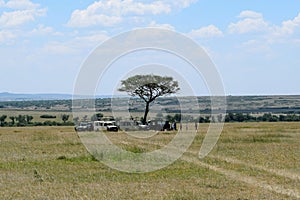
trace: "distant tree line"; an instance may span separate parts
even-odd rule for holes
[[[12,121],[10,122],[6,122],[7,116],[8,115],[4,115],[0,116],[0,126],[24,126],[28,125],[33,124],[32,119],[33,121],[33,117],[29,115],[25,115],[11,116],[8,118]]]
[[[68,121],[69,117],[69,115],[64,114],[60,116],[63,122],[52,121],[48,120],[43,122],[34,122],[33,120],[33,116],[29,115],[23,115],[13,116],[1,115],[0,118],[0,126],[3,127],[11,127],[15,126],[19,127],[26,126],[72,126],[75,124],[72,122]],[[43,115],[39,117],[41,117],[42,118],[47,118]],[[54,118],[53,115],[52,118]]]
[[[265,113],[264,115],[260,116],[253,116],[249,114],[235,113],[228,113],[225,118],[225,122],[296,122],[300,121],[300,115],[294,114],[280,115],[276,115],[269,113]]]
[[[225,117],[225,122],[299,122],[300,120],[300,116],[299,114],[295,114],[277,115],[269,113],[266,113],[260,116],[254,116],[250,114],[236,113],[227,113]],[[201,116],[195,119],[192,115],[186,115],[176,114],[174,115],[168,115],[164,117],[164,120],[172,122],[194,122],[203,123],[218,122],[222,121],[222,115],[212,116]],[[158,115],[156,116],[162,119],[162,116]]]
[[[64,105],[70,108],[71,108],[72,102],[71,100],[30,100],[26,101],[8,101],[0,102],[0,108],[10,108],[8,107],[23,108],[29,107],[44,108],[49,109],[58,105]]]
[[[73,126],[74,122],[69,121],[69,115],[65,114],[60,115],[63,122],[61,122],[48,120],[43,122],[33,122],[33,116],[29,115],[22,115],[14,116],[0,115],[0,127],[15,126]],[[227,113],[225,117],[225,122],[300,122],[300,115],[298,114],[274,115],[276,114],[266,113],[260,116],[254,116],[250,114],[236,113]],[[223,119],[221,115],[215,116],[201,116],[196,118],[190,115],[183,115],[179,114],[163,116],[162,114],[159,114],[155,117],[158,119],[167,121],[172,122],[195,122],[202,123],[219,122]],[[91,117],[91,121],[99,120],[103,118],[103,113],[97,113]],[[56,118],[56,116],[48,115],[41,115],[40,118]],[[79,118],[74,118],[75,123],[79,123]],[[83,119],[85,121],[89,120],[86,115]]]

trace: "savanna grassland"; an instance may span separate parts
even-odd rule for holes
[[[0,199],[300,199],[300,122],[295,122],[255,123],[226,123],[221,136],[217,144],[209,155],[203,159],[198,159],[198,153],[209,124],[201,124],[194,141],[188,151],[178,160],[164,169],[148,173],[140,174],[119,172],[104,165],[88,153],[73,127],[0,127]],[[107,136],[117,145],[125,149],[135,152],[144,152],[159,148],[171,141],[177,132],[160,132],[152,139],[146,139],[128,138],[123,132],[114,133],[108,132]]]

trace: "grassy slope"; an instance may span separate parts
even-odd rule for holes
[[[52,127],[0,128],[0,198],[5,199],[296,199],[300,181],[296,176],[300,170],[300,123],[237,123],[235,124],[226,124],[220,140],[209,157],[199,161],[197,156],[207,125],[202,125],[194,142],[188,152],[180,159],[165,169],[145,174],[127,174],[109,168],[95,160],[87,152],[74,131],[72,127]],[[108,135],[115,143],[128,149],[131,147],[149,149],[153,148],[150,144],[157,143],[161,144],[166,143],[172,139],[174,133],[161,133],[149,141],[129,138],[119,133],[108,133]]]

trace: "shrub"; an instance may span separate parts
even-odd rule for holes
[[[43,114],[45,115],[41,115],[40,118],[52,119],[55,118],[57,117],[54,115]]]

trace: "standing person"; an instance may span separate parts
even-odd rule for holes
[[[180,121],[180,130],[182,130],[182,123]]]
[[[176,132],[177,128],[177,125],[175,121],[173,124],[173,128]]]
[[[195,122],[195,128],[196,132],[198,129],[198,124],[199,123]]]

